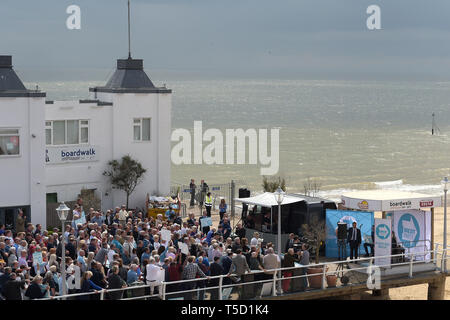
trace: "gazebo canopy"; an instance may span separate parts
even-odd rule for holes
[[[270,208],[273,206],[277,206],[278,204],[275,199],[274,193],[266,192],[265,193],[251,197],[245,198],[236,198],[235,200],[242,203],[254,205],[258,205],[262,207],[266,207]],[[304,198],[287,195],[285,195],[283,201],[280,205],[284,205],[302,201],[306,201],[305,200]]]
[[[440,207],[441,205],[441,195],[430,195],[418,193],[392,190],[367,190],[365,191],[359,191],[346,193],[341,196],[343,206],[349,209],[372,211],[390,211],[410,209],[418,209]]]

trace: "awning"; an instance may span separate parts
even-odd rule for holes
[[[271,208],[273,206],[277,206],[278,204],[275,199],[274,193],[267,192],[253,197],[243,198],[235,198],[235,202],[236,201],[247,204],[255,205],[259,205],[259,206]],[[283,201],[281,205],[285,205],[297,202],[305,201],[303,198],[286,195],[285,194]]]
[[[346,193],[341,196],[343,206],[349,209],[372,211],[390,211],[410,209],[418,209],[440,207],[441,205],[441,196],[437,195],[431,195],[409,192],[390,190],[368,190],[366,191],[361,191]]]

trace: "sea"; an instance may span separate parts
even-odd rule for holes
[[[303,193],[307,179],[319,185],[316,195],[337,200],[343,192],[370,189],[392,189],[434,194],[442,193],[440,182],[450,171],[450,82],[404,81],[293,80],[271,79],[213,79],[175,80],[166,81],[167,87],[173,89],[172,112],[172,129],[182,128],[193,131],[194,121],[202,121],[203,132],[210,128],[218,129],[225,135],[225,129],[279,129],[279,172],[268,179],[285,178],[288,193]],[[202,178],[210,185],[227,183],[234,179],[239,187],[248,187],[254,194],[262,191],[261,165],[247,164],[219,165],[195,164],[176,165],[172,163],[172,184],[188,184],[191,178],[199,182]],[[89,97],[88,87],[105,85],[103,81],[39,82],[39,88],[47,92],[48,100],[63,100],[84,99]],[[431,135],[433,112],[438,130],[438,135]]]

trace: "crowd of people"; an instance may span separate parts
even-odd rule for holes
[[[198,220],[192,212],[184,219],[170,209],[168,214],[150,218],[146,213],[135,210],[127,210],[124,206],[102,212],[91,208],[85,211],[80,200],[73,210],[73,220],[67,222],[64,229],[43,230],[42,225],[27,223],[22,211],[18,216],[15,230],[5,230],[5,226],[0,226],[0,293],[2,299],[12,300],[49,298],[63,294],[63,280],[61,276],[62,240],[65,245],[66,288],[68,294],[83,293],[93,293],[88,295],[78,295],[76,299],[100,299],[101,290],[105,299],[120,299],[126,297],[123,290],[112,290],[146,284],[145,291],[138,294],[161,294],[161,281],[167,282],[166,295],[171,298],[170,293],[194,289],[198,290],[171,296],[203,300],[207,291],[212,299],[219,299],[218,289],[207,289],[219,285],[219,279],[213,276],[224,275],[223,285],[244,281],[243,275],[256,271],[254,280],[272,279],[275,267],[294,267],[295,262],[309,264],[309,255],[306,247],[302,247],[292,234],[286,246],[287,252],[282,260],[275,254],[272,243],[263,243],[256,232],[249,241],[243,226],[239,223],[233,231],[225,208],[222,204],[218,226],[202,226],[201,220],[209,216],[205,209]],[[285,283],[282,290],[288,291],[290,286]],[[170,230],[170,240],[163,236]],[[182,281],[199,278],[199,281]],[[78,223],[83,216],[83,223]]]

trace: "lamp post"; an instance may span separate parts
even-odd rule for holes
[[[443,244],[444,250],[443,255],[444,261],[443,270],[446,274],[447,270],[447,260],[446,262],[447,254],[447,250],[446,252],[447,246],[447,201],[448,181],[449,183],[448,177],[444,177],[444,178],[441,182],[442,185],[444,189],[444,227]]]
[[[66,281],[65,250],[65,241],[64,237],[65,229],[65,221],[67,220],[68,214],[70,210],[65,204],[63,201],[56,210],[59,218],[61,220],[62,226],[62,235],[61,239],[62,243],[61,271],[62,295],[66,295],[67,294]]]
[[[281,205],[284,199],[285,193],[281,188],[280,185],[275,192],[274,194],[276,202],[278,203],[278,220],[277,227],[278,225],[277,243],[277,247],[278,255],[281,263]],[[279,271],[278,276],[279,279],[281,279],[281,271]],[[281,291],[281,284],[279,290]]]

